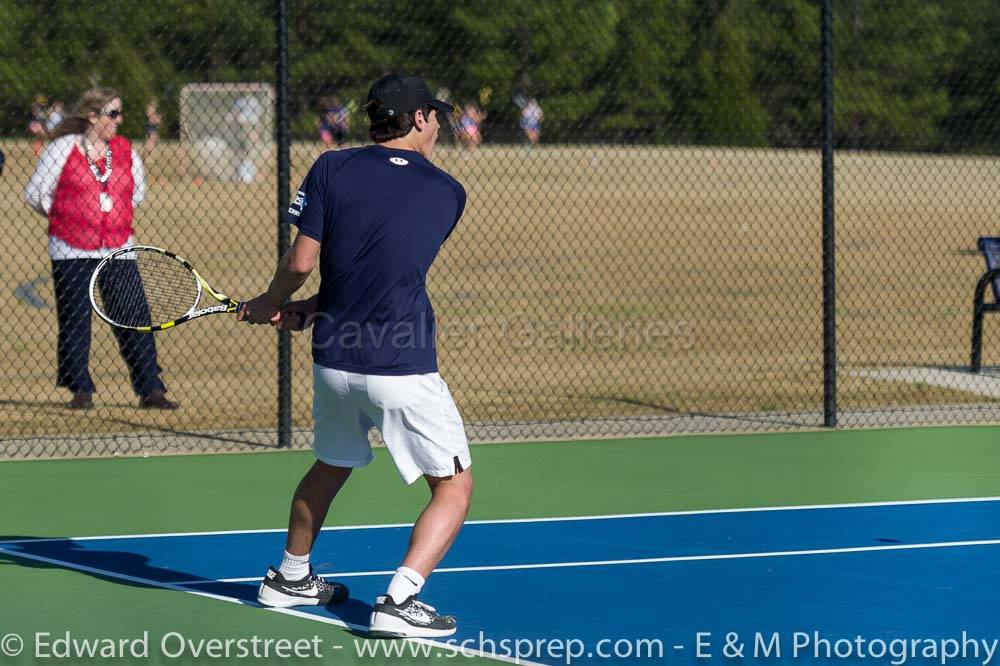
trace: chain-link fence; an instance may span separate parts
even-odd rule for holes
[[[8,252],[0,273],[8,316],[0,340],[0,456],[23,457],[162,451],[270,449],[278,444],[278,336],[215,316],[154,336],[156,363],[150,365],[148,342],[121,339],[89,312],[88,273],[107,248],[135,242],[176,250],[232,297],[248,298],[266,288],[276,260],[281,121],[290,125],[290,182],[293,190],[322,151],[368,143],[364,100],[370,83],[387,70],[416,71],[457,109],[443,124],[434,162],[461,181],[469,194],[466,212],[427,279],[437,315],[439,360],[474,440],[796,428],[824,424],[820,5],[809,0],[628,0],[468,2],[289,2],[287,90],[276,74],[282,23],[272,2],[112,3],[0,1],[2,175],[0,193]],[[976,238],[996,233],[1000,186],[1000,10],[996,3],[852,0],[833,7],[839,423],[847,426],[996,421],[1000,415],[999,329],[987,316],[983,374],[969,373],[973,286],[985,267]],[[307,446],[311,438],[311,365],[308,335],[291,335],[291,446]],[[78,131],[60,135],[81,93],[96,85],[117,90]],[[103,162],[111,132],[132,142]],[[97,182],[110,165],[110,185]]]

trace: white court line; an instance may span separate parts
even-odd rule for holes
[[[465,521],[465,525],[536,523],[648,518],[659,517],[767,512],[903,506],[1000,502],[1000,496],[983,497],[931,499],[854,503],[752,507],[641,513],[512,519],[498,519]],[[192,536],[217,536],[247,534],[285,533],[287,528],[266,529],[161,533],[40,538],[36,539],[28,538],[0,542],[0,546],[22,543],[39,543],[61,541],[81,541],[125,539],[183,537]],[[388,524],[333,526],[322,528],[322,532],[378,529],[405,528],[412,527],[412,523],[392,523]]]
[[[292,616],[361,632],[367,632],[369,627],[345,622],[336,618],[324,617],[291,609],[272,608],[234,597],[209,593],[190,589],[179,583],[166,583],[41,556],[10,551],[0,547],[0,553],[16,558],[33,560],[87,573],[163,589],[171,590],[231,603],[258,608],[268,611]],[[545,666],[537,663],[459,646],[423,638],[411,638],[402,640],[439,647],[453,653],[461,653],[516,664],[526,664],[530,666]]]
[[[564,562],[550,563],[453,567],[436,568],[433,573],[446,573],[588,567],[699,561],[729,560],[853,553],[908,550],[996,545],[1000,545],[1000,539],[981,540],[854,547],[741,553],[732,553],[633,559]],[[263,577],[248,577],[212,580],[201,580],[180,581],[172,584],[196,586],[207,585],[217,583],[239,583],[260,581]],[[337,579],[344,578],[389,575],[395,574],[395,570],[334,573],[323,573],[320,577]]]
[[[985,540],[904,544],[842,548],[683,556],[621,560],[587,561],[554,563],[445,568],[436,569],[434,573],[440,573],[582,567],[698,561],[729,560],[889,551],[916,550],[1000,545],[1000,539]],[[159,588],[172,590],[232,603],[254,607],[358,631],[364,631],[368,628],[333,618],[327,618],[291,609],[265,608],[256,603],[233,597],[194,590],[187,586],[228,583],[259,581],[261,577],[171,582],[161,582],[37,555],[16,552],[0,547],[0,553],[13,557],[49,563],[65,568]],[[540,666],[531,662],[466,648],[461,648],[427,639],[406,639],[412,641],[436,646],[452,651],[508,662]],[[337,574],[323,574],[324,577],[342,578],[393,574],[393,571],[348,572]]]

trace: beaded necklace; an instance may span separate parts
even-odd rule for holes
[[[97,182],[103,184],[107,182],[112,172],[112,153],[110,147],[107,143],[104,152],[104,169],[102,174],[98,169],[97,165],[90,158],[90,146],[85,136],[82,139],[84,150],[84,154],[91,172]]]
[[[99,171],[97,165],[90,159],[90,146],[85,135],[82,137],[83,151],[90,171],[95,179],[101,186],[101,191],[98,198],[99,206],[100,210],[104,213],[109,213],[113,207],[113,201],[110,195],[107,191],[107,182],[111,175],[112,171],[112,156],[110,145],[106,142],[104,153],[104,168],[103,173]]]

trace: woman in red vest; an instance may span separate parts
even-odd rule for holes
[[[135,244],[132,214],[145,195],[144,171],[141,160],[127,139],[116,134],[122,119],[121,97],[111,89],[99,88],[84,93],[72,114],[56,127],[25,192],[29,205],[49,219],[49,254],[52,261],[54,287],[59,328],[57,353],[58,359],[57,384],[73,392],[70,408],[85,409],[91,407],[95,387],[88,369],[91,328],[91,312],[88,293],[90,277],[99,260],[119,248]],[[153,335],[113,328],[122,355],[129,369],[133,389],[139,397],[139,407],[175,409],[177,404],[167,399],[156,357]],[[121,271],[138,271],[132,262],[115,262],[122,264]],[[101,292],[105,300],[114,299],[117,294]]]

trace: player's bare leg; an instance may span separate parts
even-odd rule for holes
[[[309,563],[309,557],[317,536],[325,520],[330,504],[351,474],[351,468],[333,467],[317,460],[300,482],[293,497],[290,515],[286,549],[280,569],[269,568],[258,592],[258,601],[265,605],[275,607],[289,607],[301,605],[323,605],[339,603],[347,598],[349,594],[347,587],[341,584],[327,581],[315,575]]]
[[[435,609],[415,599],[425,582],[455,540],[468,514],[473,488],[471,470],[466,470],[449,477],[426,477],[432,497],[413,528],[408,549],[402,565],[393,577],[386,595],[378,598],[372,614],[371,631],[379,635],[411,637],[439,637],[451,635],[456,631],[457,623],[454,617],[437,614]]]
[[[468,514],[473,488],[471,470],[466,470],[453,476],[438,478],[425,476],[432,494],[431,500],[418,519],[413,528],[407,553],[401,566],[417,571],[426,579],[447,552],[457,536]]]
[[[304,556],[310,553],[316,538],[326,518],[330,505],[351,474],[352,468],[334,467],[317,460],[300,482],[295,492],[292,502],[286,546],[287,552],[297,556]]]

